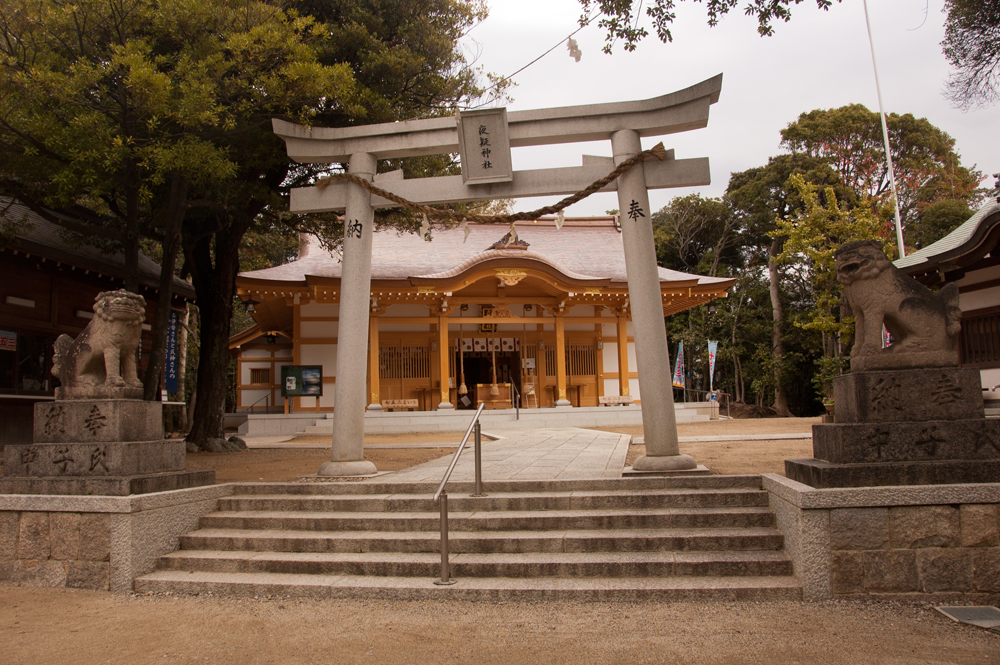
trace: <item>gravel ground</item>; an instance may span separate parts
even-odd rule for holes
[[[99,664],[194,663],[233,664],[446,663],[507,664],[524,663],[726,663],[908,664],[919,663],[990,664],[1000,663],[1000,634],[955,623],[924,606],[880,601],[780,602],[593,603],[546,601],[536,603],[337,601],[282,599],[223,599],[211,597],[123,596],[78,590],[6,588],[0,598],[0,661],[12,665],[47,663]]]

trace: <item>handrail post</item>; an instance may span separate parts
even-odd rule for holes
[[[450,578],[449,546],[448,531],[448,511],[447,494],[443,492],[440,496],[440,514],[441,536],[441,575],[440,579],[433,582],[437,585],[450,585],[455,584],[456,580]]]
[[[481,457],[481,426],[479,419],[485,407],[485,403],[481,403],[460,444],[437,490],[432,499],[433,503],[440,506],[441,552],[441,578],[433,583],[440,585],[448,585],[456,583],[450,577],[448,530],[448,518],[447,497],[445,487],[471,435],[475,432],[475,463],[476,489],[478,493],[470,496],[486,496],[482,492]]]
[[[481,424],[477,419],[474,429],[474,448],[475,470],[475,493],[470,496],[475,497],[482,497],[486,496],[483,490],[482,474],[481,445]]]

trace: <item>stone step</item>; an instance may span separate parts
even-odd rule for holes
[[[722,489],[740,488],[762,490],[760,475],[709,476],[611,478],[605,479],[506,481],[485,481],[484,488],[488,494],[497,493],[604,491],[634,492],[639,490]],[[372,480],[361,482],[333,482],[233,483],[235,495],[242,496],[287,494],[315,496],[344,495],[431,494],[437,490],[438,482],[383,482]],[[450,481],[446,488],[452,501],[459,494],[469,494],[475,489],[471,481]]]
[[[448,535],[451,553],[603,552],[782,550],[783,535],[774,528],[760,527],[740,528],[675,529],[663,528],[605,530],[591,529],[535,531],[453,531]],[[440,552],[440,534],[436,529],[424,531],[341,531],[327,532],[272,529],[228,529],[202,528],[179,537],[182,550],[212,550],[266,552]]]
[[[543,577],[612,577],[729,576],[776,576],[792,574],[791,562],[783,552],[767,551],[742,552],[538,553],[514,554],[455,554],[450,558],[451,574],[456,577],[538,578]],[[440,555],[436,553],[356,553],[242,552],[182,550],[162,557],[159,561],[159,569],[235,573],[275,573],[321,575],[358,575],[388,577],[434,577],[440,575]]]
[[[473,497],[461,494],[449,496],[449,511],[455,513],[466,511],[591,510],[611,510],[648,508],[764,506],[768,505],[768,494],[762,490],[744,489],[728,489],[718,490],[688,489],[684,490],[655,490],[542,493],[493,493],[485,497]],[[221,499],[219,505],[220,511],[262,511],[399,512],[418,511],[435,512],[439,509],[433,503],[431,495],[398,494],[394,495],[379,494],[359,496],[291,496],[273,495],[237,496]]]
[[[172,570],[160,570],[135,579],[135,592],[142,593],[215,594],[236,597],[287,596],[321,599],[336,598],[406,599],[421,600],[445,599],[498,600],[658,600],[665,601],[700,600],[754,601],[777,600],[800,600],[802,596],[801,584],[791,576],[763,577],[708,577],[686,576],[643,578],[460,578],[451,586],[436,586],[430,578],[249,573],[193,572]]]
[[[774,524],[773,514],[765,506],[652,509],[559,510],[483,512],[449,511],[449,531],[521,531],[599,529],[768,527]],[[254,510],[221,511],[203,516],[200,521],[201,528],[249,529],[321,531],[440,531],[440,514],[429,512],[360,512]]]

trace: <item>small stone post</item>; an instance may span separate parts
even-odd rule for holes
[[[368,347],[371,263],[374,211],[370,204],[370,192],[351,182],[346,207],[338,334],[332,452],[331,461],[323,464],[318,471],[319,476],[353,476],[374,474],[377,470],[373,463],[364,460],[364,422],[366,403],[366,374],[368,358]],[[358,153],[351,156],[349,167],[351,173],[372,179],[376,171],[377,162],[374,154]]]
[[[633,462],[633,469],[645,471],[666,471],[692,469],[697,466],[692,457],[679,454],[678,437],[672,391],[671,373],[663,315],[663,309],[647,191],[642,163],[638,164],[618,178],[618,196],[634,335],[634,344],[637,366],[643,368],[639,373],[642,416],[647,455]],[[615,164],[619,163],[642,151],[638,131],[620,130],[611,135]]]

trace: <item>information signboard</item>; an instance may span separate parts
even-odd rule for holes
[[[283,397],[308,396],[323,396],[322,366],[287,365],[281,368],[281,388]]]

